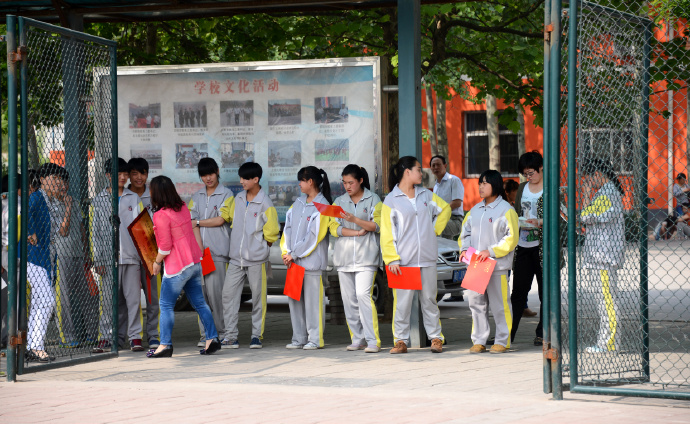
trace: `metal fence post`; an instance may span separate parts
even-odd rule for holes
[[[9,185],[8,200],[9,227],[8,233],[8,318],[7,381],[16,381],[17,367],[17,345],[18,341],[17,326],[17,243],[9,243],[9,240],[17,240],[17,206],[18,194],[16,189],[18,148],[17,143],[17,98],[16,75],[16,63],[13,59],[17,51],[16,26],[16,16],[8,15],[6,21],[7,25],[8,81],[8,135],[9,141],[8,156],[8,181]]]
[[[111,141],[112,163],[111,180],[112,196],[113,248],[112,272],[113,274],[112,301],[113,309],[112,313],[113,317],[112,320],[113,326],[112,331],[111,352],[119,353],[118,318],[119,276],[119,221],[118,214],[119,210],[118,191],[118,146],[117,95],[117,64],[116,47],[112,46],[110,50],[111,64],[110,68],[111,88]]]
[[[546,1],[544,6],[545,12],[544,63],[543,106],[544,119],[543,117],[543,145],[544,157],[547,158],[544,169],[546,182],[555,175],[550,162],[548,159],[550,149],[549,142],[550,122],[549,115],[551,112],[549,108],[550,102],[549,94],[550,90],[549,82],[550,76],[550,34],[548,38],[551,21],[551,1]],[[542,308],[544,312],[542,320],[543,324],[543,344],[544,350],[549,345],[550,341],[549,310],[551,306],[549,300],[549,286],[548,269],[543,266]],[[544,354],[543,357],[543,389],[544,393],[551,393],[551,371],[550,362]],[[550,225],[547,219],[543,229],[543,237],[546,242],[551,236]],[[549,249],[544,249],[543,256],[543,264],[548,264],[551,260],[551,255]],[[544,196],[544,200],[548,199],[546,190]],[[545,213],[548,206],[544,201]]]
[[[577,87],[578,77],[577,68],[578,46],[577,16],[578,10],[577,1],[571,1],[569,7],[568,63],[568,124],[567,147],[568,154],[567,159],[568,163],[567,184],[567,212],[568,220],[567,224],[568,278],[568,318],[569,374],[570,385],[577,384],[578,380],[577,349],[577,288],[576,251],[577,247],[576,224],[577,205],[576,188],[576,167],[577,107]]]
[[[551,7],[551,21],[553,28],[551,34],[550,77],[549,82],[550,112],[549,154],[548,158],[552,171],[551,178],[546,181],[546,200],[549,210],[546,214],[550,228],[549,232],[550,236],[547,240],[548,246],[546,250],[550,251],[550,260],[547,264],[549,272],[548,279],[549,302],[551,306],[549,312],[549,321],[551,337],[551,373],[553,398],[559,400],[563,398],[562,389],[561,356],[561,337],[560,328],[561,324],[560,293],[560,261],[558,255],[560,246],[559,225],[560,139],[560,107],[561,85],[560,75],[561,63],[560,45],[561,35],[561,0],[554,0]]]
[[[21,128],[20,132],[21,140],[21,194],[21,211],[28,211],[28,139],[27,71],[28,65],[27,60],[21,60],[20,71],[20,122]],[[27,314],[27,301],[26,297],[27,291],[28,235],[28,213],[21,213],[19,229],[20,237],[20,264],[18,286],[18,327],[20,334],[27,334],[28,329]],[[18,17],[19,44],[20,48],[26,47],[26,31],[23,18]],[[26,345],[18,347],[18,374],[24,374],[24,358]]]

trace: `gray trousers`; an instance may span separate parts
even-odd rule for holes
[[[119,285],[118,322],[119,326],[118,333],[120,342],[123,343],[129,340],[142,339],[143,335],[143,327],[142,323],[143,319],[141,309],[141,264],[119,264]]]
[[[218,335],[224,334],[225,330],[224,320],[223,289],[228,262],[214,261],[216,270],[203,277],[203,282],[202,287],[205,300],[211,310]],[[198,322],[201,339],[206,340],[204,326],[198,317]]]
[[[339,271],[338,273],[341,293],[347,322],[351,338],[353,344],[363,344],[366,340],[366,344],[371,345],[381,346],[378,324],[378,316],[375,304],[371,296],[373,290],[376,271],[370,271],[346,272]]]
[[[106,267],[107,271],[104,275],[99,275],[99,307],[98,336],[98,340],[112,340],[112,329],[113,325],[112,321],[113,313],[113,297],[112,293],[113,289],[113,285],[111,268]]]
[[[81,342],[91,339],[95,340],[97,336],[97,322],[95,318],[98,314],[98,298],[90,294],[87,282],[85,278],[84,259],[80,257],[63,257],[59,256],[56,265],[56,308],[60,340],[62,343]]]
[[[145,325],[148,342],[154,339],[159,340],[160,338],[160,332],[159,319],[160,315],[159,302],[160,293],[163,271],[162,271],[156,276],[150,278],[151,293],[148,292],[147,272],[143,264],[141,267],[141,285],[146,293],[146,321]]]
[[[418,291],[419,295],[420,306],[423,318],[423,322],[429,341],[436,338],[444,340],[441,327],[440,318],[440,312],[436,301],[437,291],[437,270],[435,265],[430,267],[421,267],[422,290]],[[410,318],[412,307],[412,303],[415,290],[397,289],[393,289],[394,300],[393,307],[393,333],[395,342],[402,341],[409,345],[410,343]]]
[[[242,293],[245,282],[248,282],[252,293],[252,338],[256,337],[260,339],[263,339],[267,301],[267,289],[266,263],[246,267],[242,267],[229,263],[225,277],[225,281],[222,294],[222,301],[224,308],[224,314],[225,330],[224,339],[231,340],[236,340],[238,337],[238,325],[239,311]]]
[[[463,217],[458,215],[451,215],[451,217],[447,223],[446,226],[441,235],[441,237],[452,240],[456,240],[460,234],[462,229],[462,223]]]
[[[497,275],[495,272],[491,277],[485,293],[481,294],[470,290],[465,291],[469,304],[472,315],[473,323],[471,338],[474,344],[486,345],[488,339],[490,334],[489,313],[489,307],[493,316],[496,328],[495,337],[495,343],[510,348],[510,337],[512,326],[512,310],[510,298],[510,293],[507,275],[503,274]]]
[[[617,269],[587,269],[589,287],[599,289],[594,291],[594,296],[599,318],[599,327],[596,346],[609,351],[615,351],[620,348],[619,341],[620,337],[616,337],[620,316],[618,302],[619,295],[618,286]]]
[[[322,274],[305,274],[300,302],[288,297],[290,315],[293,332],[292,343],[304,345],[308,342],[314,343],[319,347],[324,347],[323,333],[325,325],[325,309],[323,279]]]

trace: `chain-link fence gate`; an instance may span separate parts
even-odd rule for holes
[[[8,223],[8,261],[6,267],[9,284],[8,317],[10,342],[8,352],[8,379],[13,380],[16,374],[117,355],[117,301],[117,251],[118,229],[116,215],[117,195],[117,157],[116,80],[116,43],[111,41],[24,18],[7,17],[8,62],[9,170]],[[20,126],[21,148],[18,152],[17,122]]]
[[[561,9],[560,2],[551,2],[553,21],[559,19],[551,39],[549,87],[548,127],[547,170],[547,242],[550,255],[545,260],[549,281],[551,333],[545,352],[547,374],[552,371],[554,397],[560,398],[563,379],[572,392],[690,399],[690,209],[683,175],[687,175],[690,138],[688,131],[688,93],[690,50],[687,34],[674,34],[673,25],[655,23],[638,3],[611,8],[584,1],[570,4],[568,9]]]

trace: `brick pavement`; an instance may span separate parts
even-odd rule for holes
[[[174,335],[175,356],[170,359],[147,359],[144,354],[125,351],[118,358],[19,376],[16,383],[0,382],[0,423],[68,422],[73,423],[110,423],[139,421],[288,423],[397,422],[466,422],[470,420],[507,422],[602,423],[608,424],[642,422],[687,423],[690,402],[565,394],[565,401],[554,401],[542,391],[541,349],[531,344],[537,319],[523,319],[514,350],[504,355],[468,354],[470,323],[467,303],[440,302],[444,332],[449,342],[442,354],[432,354],[426,349],[411,349],[407,355],[373,354],[344,351],[348,336],[347,327],[327,325],[325,333],[326,349],[316,351],[289,351],[284,348],[290,337],[290,324],[286,305],[280,301],[269,305],[264,349],[249,350],[249,304],[244,304],[240,322],[240,350],[224,349],[215,356],[198,356],[196,317],[195,313],[178,313]],[[384,347],[392,347],[392,337],[389,323],[380,323]],[[537,305],[538,301],[530,299],[530,305]]]

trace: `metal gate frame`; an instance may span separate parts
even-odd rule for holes
[[[543,104],[545,113],[544,126],[544,147],[545,171],[544,206],[546,219],[544,229],[544,287],[543,300],[547,312],[543,319],[545,328],[543,352],[544,393],[552,393],[552,398],[562,400],[564,386],[574,393],[690,400],[690,392],[593,386],[580,384],[578,373],[577,336],[577,320],[568,320],[570,384],[563,385],[561,317],[560,241],[559,226],[560,205],[559,188],[561,164],[560,151],[561,136],[560,109],[562,90],[561,68],[562,0],[548,0],[545,4],[544,71],[544,85]],[[567,119],[568,156],[567,191],[568,199],[576,199],[576,153],[573,147],[577,134],[577,48],[568,48]],[[597,8],[619,16],[623,19],[633,19],[644,24],[644,68],[641,118],[641,162],[648,168],[648,133],[649,129],[650,77],[649,73],[653,24],[651,20],[588,2],[588,7]],[[648,271],[647,231],[642,231],[640,235],[640,311],[643,334],[643,375],[649,380]],[[567,227],[568,241],[568,316],[577,317],[577,303],[575,258],[576,254],[576,222],[569,218]],[[569,2],[568,43],[578,42],[578,11],[582,0]],[[646,229],[648,196],[645,178],[645,186],[640,195],[642,217],[640,225]],[[576,216],[576,202],[568,200],[568,217]]]
[[[27,214],[21,214],[21,227],[17,221],[17,177],[19,151],[18,146],[18,129],[21,137],[21,170],[28,170],[28,114],[27,91],[28,69],[27,28],[32,27],[75,40],[86,41],[106,46],[110,52],[110,66],[109,70],[111,91],[110,119],[111,123],[111,144],[113,175],[117,175],[118,140],[117,131],[117,87],[116,42],[87,34],[48,24],[28,18],[7,15],[6,22],[7,26],[8,90],[8,164],[9,190],[8,194],[9,216],[9,229],[8,240],[16,240],[20,229],[27,228],[28,220]],[[44,365],[39,365],[24,369],[24,357],[27,338],[26,324],[27,238],[26,234],[21,234],[21,257],[18,259],[17,243],[8,243],[8,309],[7,313],[8,335],[7,364],[7,381],[16,381],[17,374],[29,373],[111,358],[118,356],[118,342],[114,342],[110,353],[105,353],[94,356],[72,359]],[[117,245],[115,244],[112,263],[113,281],[112,293],[113,311],[113,334],[117,336],[118,326],[118,290]],[[113,219],[117,216],[118,205],[117,192],[117,178],[111,178],[113,196],[112,201]],[[22,193],[28,193],[28,172],[22,172],[21,179]],[[22,210],[28,210],[28,196],[22,196]],[[118,226],[114,225],[114,244],[118,239]],[[18,119],[18,94],[19,98],[21,119]],[[19,94],[17,90],[17,80],[19,76]]]

